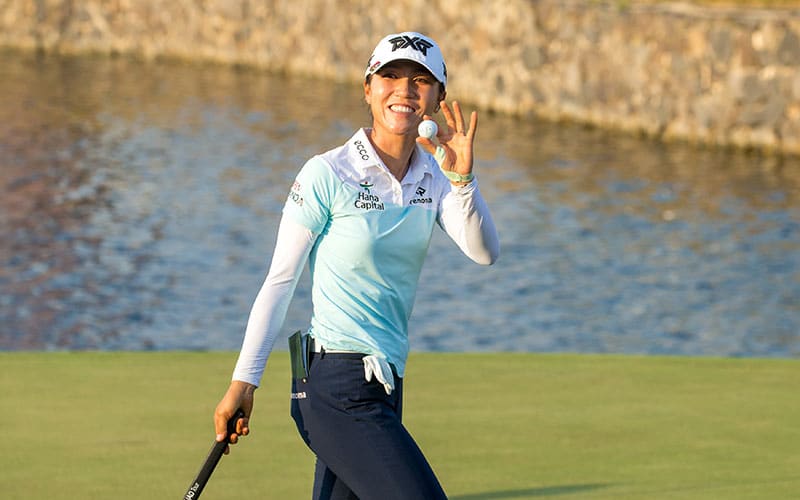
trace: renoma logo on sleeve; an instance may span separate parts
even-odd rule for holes
[[[371,194],[370,189],[375,185],[366,181],[364,181],[358,184],[364,191],[358,193],[357,197],[354,203],[355,207],[365,211],[372,210],[379,210],[381,211],[385,209],[384,204],[377,195]]]
[[[392,44],[392,50],[393,52],[399,49],[403,49],[409,47],[422,53],[423,55],[427,55],[427,50],[433,46],[432,43],[419,37],[410,37],[405,35],[392,38],[388,41]]]

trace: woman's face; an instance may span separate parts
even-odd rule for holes
[[[386,132],[397,135],[411,134],[416,138],[418,125],[422,120],[424,115],[433,115],[438,104],[444,97],[440,84],[422,65],[409,61],[393,61],[377,71],[365,85],[365,100],[369,104],[373,120],[373,129],[378,133]]]

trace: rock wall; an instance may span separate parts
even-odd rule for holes
[[[413,29],[430,35],[442,45],[450,72],[449,95],[482,107],[520,115],[534,114],[553,119],[567,119],[673,139],[800,153],[800,9],[769,10],[704,7],[681,3],[640,3],[624,1],[572,0],[394,0],[390,2],[311,0],[0,0],[0,45],[64,53],[95,52],[205,59],[343,80],[361,81],[365,63],[375,43],[386,33]]]

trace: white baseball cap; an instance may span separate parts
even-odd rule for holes
[[[373,74],[388,63],[398,60],[407,60],[415,62],[426,68],[442,85],[446,87],[447,72],[442,53],[438,45],[430,38],[417,32],[404,32],[386,36],[376,46],[369,60],[365,74],[365,78]]]

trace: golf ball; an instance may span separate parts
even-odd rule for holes
[[[433,139],[437,135],[438,129],[437,123],[432,120],[424,120],[419,124],[418,128],[418,132],[419,136],[424,137],[429,139]]]

